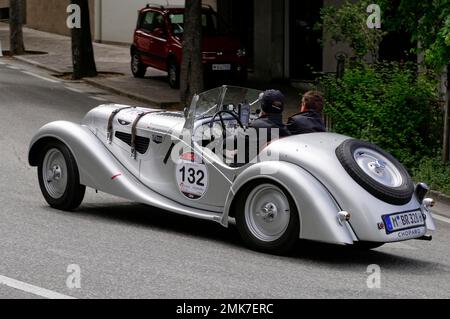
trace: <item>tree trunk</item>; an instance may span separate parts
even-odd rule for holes
[[[180,95],[181,101],[184,106],[188,106],[193,96],[200,93],[203,89],[203,69],[201,61],[201,41],[202,37],[201,20],[201,16],[202,0],[185,0],[185,7],[183,43],[183,54],[180,79]]]
[[[447,77],[445,85],[446,85],[446,102],[444,108],[444,126],[443,147],[443,162],[448,164],[449,160],[449,150],[450,142],[449,144],[450,134],[449,128],[450,106],[450,87],[449,83],[450,77],[450,64],[448,65],[447,66]]]
[[[81,28],[72,28],[71,32],[72,40],[72,49],[73,71],[72,79],[77,80],[86,77],[93,77],[97,76],[97,71],[94,57],[94,53],[91,34],[90,19],[89,7],[88,0],[71,0],[71,3],[79,6],[81,11]]]
[[[24,22],[25,12],[25,0],[10,0],[10,16],[9,20],[10,30],[10,53],[13,55],[21,55],[25,53],[25,49],[24,44],[22,27]]]

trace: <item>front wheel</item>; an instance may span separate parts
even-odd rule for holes
[[[51,142],[43,149],[38,167],[38,175],[40,188],[44,197],[49,205],[53,208],[66,211],[70,211],[78,207],[84,198],[86,186],[80,184],[78,168],[74,157],[68,148],[62,142]]]
[[[283,188],[276,184],[271,182],[267,182],[259,184],[253,184],[247,187],[240,194],[237,200],[236,210],[236,224],[241,237],[248,246],[254,249],[265,252],[279,254],[286,254],[293,246],[299,237],[299,232],[300,226],[298,212],[292,199]]]

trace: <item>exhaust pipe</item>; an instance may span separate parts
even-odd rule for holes
[[[416,239],[416,240],[427,241],[432,241],[432,235],[424,235],[424,236],[417,238]]]

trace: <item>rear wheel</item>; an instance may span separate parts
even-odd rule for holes
[[[136,53],[132,55],[131,66],[132,73],[134,77],[139,78],[144,78],[146,73],[147,68],[142,62],[138,54],[137,55]]]
[[[62,142],[51,142],[43,149],[38,167],[38,175],[40,188],[45,199],[51,207],[61,210],[69,211],[78,207],[81,203],[85,194],[85,185],[80,185],[78,168],[75,159],[69,149]]]
[[[253,184],[247,187],[238,196],[236,208],[236,222],[238,230],[243,240],[250,248],[265,252],[279,254],[283,254],[289,251],[298,239],[300,226],[298,213],[294,203],[289,194],[277,184],[269,182],[258,184]]]
[[[178,89],[180,86],[180,72],[179,68],[174,59],[170,59],[168,63],[168,81],[171,88]]]

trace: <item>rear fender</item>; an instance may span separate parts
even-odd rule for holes
[[[353,244],[357,239],[347,222],[340,224],[337,217],[341,210],[336,202],[327,189],[316,179],[309,173],[300,167],[294,164],[286,162],[261,162],[250,167],[241,173],[234,182],[228,195],[223,217],[221,223],[227,227],[229,217],[233,215],[232,209],[237,195],[241,191],[243,187],[249,183],[260,179],[271,180],[281,185],[290,195],[294,201],[298,210],[300,222],[300,231],[299,238],[330,243],[341,244]],[[276,173],[271,174],[265,174],[261,172],[273,172],[273,167],[277,167]]]

